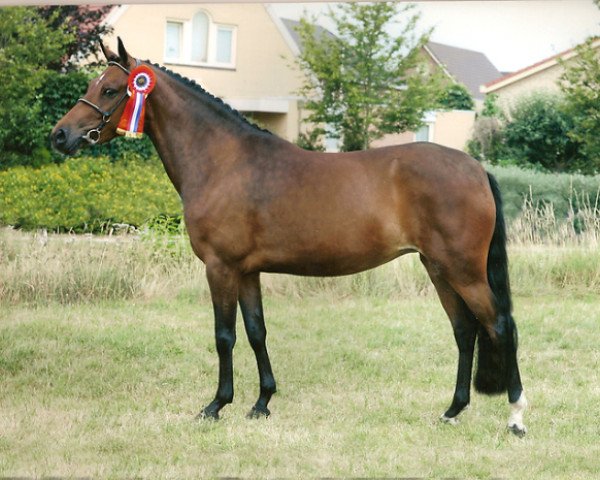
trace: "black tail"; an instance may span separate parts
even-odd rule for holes
[[[509,280],[508,263],[506,248],[506,228],[502,208],[502,201],[498,183],[492,175],[488,173],[489,181],[496,207],[496,216],[495,227],[488,254],[487,269],[488,281],[495,298],[497,317],[495,329],[497,338],[493,342],[484,327],[480,327],[478,333],[478,364],[474,383],[477,391],[490,395],[503,393],[507,390],[508,376],[508,360],[517,350],[517,329],[512,316],[512,305]]]

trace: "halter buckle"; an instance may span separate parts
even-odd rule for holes
[[[86,140],[90,145],[94,145],[98,142],[100,138],[101,132],[100,128],[96,128],[96,129],[89,130],[86,134],[81,137]]]

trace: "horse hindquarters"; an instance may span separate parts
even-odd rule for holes
[[[450,229],[438,236],[446,242],[437,248],[423,253],[423,261],[440,297],[441,302],[451,320],[459,352],[459,361],[456,390],[452,405],[445,415],[444,419],[453,419],[468,403],[475,334],[478,339],[478,364],[475,383],[476,389],[482,393],[493,394],[507,391],[513,411],[508,425],[515,434],[522,435],[525,431],[521,416],[527,404],[522,390],[516,355],[516,328],[512,316],[507,264],[505,228],[499,189],[493,177],[488,176],[495,209],[477,219],[464,216],[473,222],[465,221],[461,228],[465,236],[461,237],[456,230]],[[490,224],[491,235],[486,234],[487,229],[477,228],[486,223]],[[477,209],[482,207],[475,202],[471,202]],[[457,238],[461,238],[462,244],[458,244]]]

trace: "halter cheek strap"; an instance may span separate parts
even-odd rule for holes
[[[82,138],[92,145],[96,144],[99,141],[102,129],[109,123],[112,115],[129,95],[127,90],[119,99],[113,107],[106,111],[103,110],[98,106],[92,102],[84,98],[80,98],[76,101],[88,105],[101,115],[102,119],[101,123],[96,127],[90,130],[83,135]],[[116,66],[129,76],[130,71],[119,63],[114,61],[109,61],[108,66]],[[141,62],[137,59],[135,59],[136,67],[140,65]]]

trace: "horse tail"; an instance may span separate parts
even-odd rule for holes
[[[495,339],[491,338],[487,330],[481,325],[478,331],[478,362],[474,385],[478,392],[490,395],[503,393],[507,390],[508,378],[508,359],[516,353],[518,339],[516,325],[512,316],[512,307],[506,247],[506,228],[503,214],[501,194],[497,181],[492,175],[488,173],[489,182],[495,203],[496,209],[495,227],[489,250],[487,264],[487,271],[488,281],[494,296],[496,310]]]

